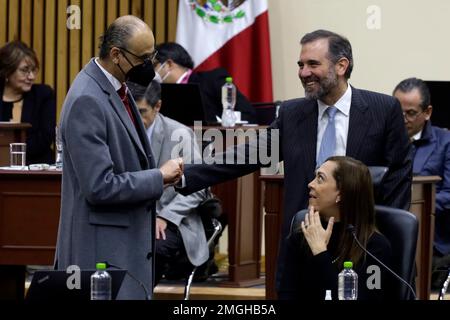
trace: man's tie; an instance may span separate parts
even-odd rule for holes
[[[336,144],[336,139],[335,116],[337,111],[337,107],[331,106],[325,110],[328,116],[328,123],[322,138],[319,154],[317,160],[317,167],[319,167],[326,159],[335,154]]]
[[[127,88],[125,84],[122,84],[122,86],[117,92],[126,108],[126,110],[134,125],[136,125],[136,123],[132,112],[131,109],[130,103],[127,94]]]

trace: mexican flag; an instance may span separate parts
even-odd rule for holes
[[[179,7],[176,42],[182,45],[192,56],[195,66],[195,71],[204,71],[219,67],[225,68],[233,77],[234,81],[242,92],[252,102],[273,102],[268,9],[267,0],[179,0]]]

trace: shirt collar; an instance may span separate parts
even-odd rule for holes
[[[96,59],[94,60],[97,65],[105,75],[112,85],[117,92],[122,86],[122,83],[109,72],[104,68],[101,65],[98,58],[94,58]]]
[[[417,133],[413,136],[412,135],[411,141],[416,141],[421,139],[422,137],[422,135],[423,129]]]
[[[351,103],[352,95],[352,90],[350,85],[348,83],[348,86],[345,92],[341,97],[334,105],[341,113],[348,117],[349,115]],[[323,115],[325,111],[329,106],[324,103],[320,100],[318,100],[319,114],[319,119],[322,119]]]
[[[178,79],[176,83],[179,84],[184,84],[188,83],[189,78],[192,73],[192,71],[193,70],[189,69],[184,73],[183,73],[179,79]]]

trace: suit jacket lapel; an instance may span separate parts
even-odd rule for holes
[[[358,154],[361,146],[366,141],[365,137],[368,129],[370,125],[371,117],[368,111],[368,106],[361,96],[358,90],[352,87],[352,98],[350,112],[349,127],[348,134],[346,151],[346,155],[351,157],[358,158]]]
[[[151,146],[155,161],[159,168],[162,164],[160,163],[162,148],[163,141],[165,137],[164,136],[163,124],[161,119],[159,115],[158,114],[155,118],[155,120],[154,127],[151,139]]]
[[[86,66],[85,70],[99,85],[109,96],[109,100],[114,110],[118,115],[121,121],[125,127],[136,146],[139,151],[147,158],[147,154],[144,149],[143,145],[139,136],[136,128],[129,116],[119,96],[109,81],[98,66],[97,66],[93,58]],[[134,100],[130,100],[132,108],[136,121],[139,122],[140,120],[136,116],[136,108]]]
[[[309,100],[305,105],[301,106],[301,112],[297,128],[300,129],[299,134],[305,137],[300,141],[305,141],[303,148],[304,150],[305,163],[304,165],[308,168],[307,172],[314,172],[316,167],[317,141],[318,119],[318,105],[316,100]]]

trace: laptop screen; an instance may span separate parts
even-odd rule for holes
[[[41,270],[34,273],[31,283],[27,293],[26,300],[80,300],[90,300],[90,276],[97,270],[82,270],[80,276],[80,284],[79,288],[70,289],[68,285],[68,279],[70,284],[74,283],[73,279],[74,275],[73,273],[68,273],[64,270]],[[114,301],[116,297],[127,271],[125,270],[108,270],[106,271],[111,275],[112,281],[112,288],[111,297]]]
[[[193,126],[195,121],[202,121],[205,125],[205,117],[204,108],[199,87],[198,84],[169,84],[163,83],[161,86],[161,99],[162,101],[161,114],[177,121],[187,126]]]

